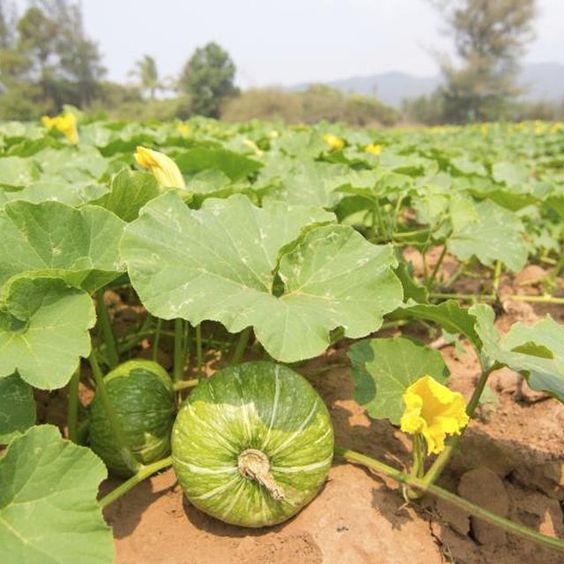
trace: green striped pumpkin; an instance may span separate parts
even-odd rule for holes
[[[327,408],[317,393],[303,377],[286,367],[268,362],[250,362],[220,370],[210,379],[202,381],[192,392],[180,409],[172,432],[172,456],[175,472],[186,495],[193,505],[210,515],[228,523],[248,527],[270,526],[287,520],[313,499],[326,479],[333,457],[334,435]]]
[[[110,400],[123,429],[126,441],[137,461],[143,464],[148,464],[166,456],[170,453],[170,435],[175,413],[175,396],[169,374],[158,364],[152,361],[139,359],[126,362],[117,367],[104,377],[104,381]],[[95,397],[90,406],[90,440],[92,450],[101,457],[111,471],[116,475],[125,477],[133,475],[120,453],[111,429],[103,403],[99,398]]]

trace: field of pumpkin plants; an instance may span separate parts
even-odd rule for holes
[[[527,415],[536,405],[551,406],[552,420],[564,422],[564,283],[564,127],[547,122],[382,130],[350,129],[333,124],[291,126],[260,122],[229,124],[199,118],[177,123],[126,123],[85,116],[70,108],[35,123],[0,123],[0,445],[0,559],[3,563],[212,562],[192,544],[191,533],[178,535],[185,557],[172,556],[170,543],[159,546],[160,559],[115,555],[120,516],[149,482],[164,474],[171,476],[178,506],[213,532],[224,525],[231,536],[280,535],[320,503],[330,503],[333,473],[352,467],[358,477],[383,488],[398,510],[452,526],[448,514],[465,516],[467,528],[456,534],[479,547],[486,535],[501,531],[510,547],[530,546],[546,563],[562,559],[562,476],[554,478],[553,531],[526,517],[527,499],[522,513],[492,509],[472,488],[457,488],[447,474],[470,446],[472,430],[494,418],[500,402],[492,380],[499,373],[512,374],[533,401],[501,430],[520,424],[533,431],[541,421]],[[332,370],[332,395],[348,389],[361,424],[345,433],[334,426],[338,413],[322,390]],[[505,562],[502,545],[493,561],[473,551],[457,556],[445,541],[433,540],[444,561]],[[390,555],[401,546],[354,557],[340,549],[348,562],[397,562]],[[446,348],[457,358],[473,354],[475,372],[461,376],[444,357]],[[337,562],[321,548],[307,554],[289,553],[298,562]],[[246,559],[234,553],[234,561],[290,562],[273,549],[268,558],[252,550]],[[354,529],[325,515],[324,526],[335,538]],[[563,468],[564,446],[561,432],[551,455],[551,468]],[[356,516],[366,538],[383,535],[365,514]],[[392,456],[382,436],[405,447],[402,456]],[[355,433],[364,436],[365,451],[356,449]],[[411,552],[407,561],[436,561]],[[433,513],[434,502],[452,509]]]

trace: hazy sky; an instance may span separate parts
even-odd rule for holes
[[[86,30],[99,44],[110,79],[123,81],[136,60],[146,53],[155,57],[162,75],[176,75],[196,47],[214,39],[229,51],[238,68],[238,83],[246,87],[273,84],[287,85],[304,81],[319,81],[398,70],[422,76],[437,74],[437,66],[432,53],[435,49],[449,49],[449,38],[439,33],[443,25],[439,15],[426,0],[82,0]],[[564,62],[564,0],[538,0],[539,15],[536,21],[537,37],[530,47],[525,60],[535,62]]]

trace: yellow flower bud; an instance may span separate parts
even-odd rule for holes
[[[365,152],[370,154],[377,155],[378,155],[382,152],[383,146],[379,144],[368,144],[364,149]]]
[[[429,376],[423,376],[409,386],[403,395],[405,409],[400,422],[401,431],[412,434],[421,434],[426,439],[428,454],[439,453],[444,449],[446,435],[460,434],[461,430],[468,424],[469,419],[465,409],[465,402],[463,397],[460,393],[452,391]]]
[[[169,187],[187,189],[182,175],[176,163],[169,157],[163,153],[140,146],[138,146],[135,153],[135,160],[141,167],[151,171],[159,183],[164,187]]]
[[[328,133],[323,136],[323,139],[329,147],[331,151],[336,151],[340,150],[344,148],[345,144],[344,140],[331,133]]]

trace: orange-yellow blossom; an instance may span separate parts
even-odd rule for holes
[[[405,432],[412,434],[421,434],[426,439],[428,454],[439,453],[444,449],[446,435],[458,435],[468,423],[469,419],[465,409],[465,402],[463,397],[460,393],[452,391],[429,376],[423,376],[406,389],[403,395],[405,409],[400,422],[401,429]]]
[[[331,133],[326,133],[322,138],[329,147],[331,151],[337,151],[343,149],[345,145],[345,141],[337,136]]]
[[[50,130],[54,129],[64,134],[70,143],[77,144],[79,141],[76,116],[71,112],[66,111],[64,113],[54,117],[42,116],[41,121],[46,128]]]
[[[383,146],[379,144],[368,144],[364,149],[365,152],[368,153],[375,155],[379,155],[382,152]]]

